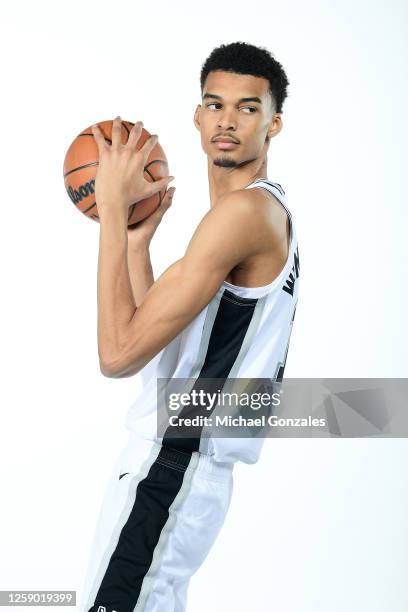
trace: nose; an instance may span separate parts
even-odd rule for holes
[[[237,121],[233,110],[222,109],[219,113],[217,117],[217,125],[220,130],[236,130],[237,126]]]

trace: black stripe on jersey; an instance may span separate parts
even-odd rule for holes
[[[258,299],[241,297],[225,289],[222,294],[216,316],[213,324],[203,365],[192,388],[198,391],[203,390],[208,393],[220,390],[222,383],[228,376],[238,356],[253,315]],[[163,437],[162,445],[190,452],[198,451],[200,444],[200,438],[202,427],[192,428],[194,438],[181,437],[171,438],[173,428],[169,424]],[[184,406],[178,416],[192,418],[203,413],[203,405],[199,406]],[[206,379],[222,379],[214,383]],[[207,410],[205,416],[211,416],[211,410]],[[215,384],[217,388],[212,388]]]
[[[281,185],[277,183],[273,182],[268,179],[264,179],[260,178],[255,180],[254,183],[263,182],[267,183],[272,186],[274,186],[284,197],[285,193],[285,192]]]
[[[285,195],[285,191],[283,189],[280,184],[268,181],[266,181],[277,188],[282,194],[283,195]]]

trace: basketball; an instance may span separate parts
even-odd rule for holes
[[[99,158],[98,148],[90,125],[76,137],[67,150],[64,161],[63,172],[65,187],[71,201],[79,211],[95,221],[99,222],[99,218],[95,198],[95,180]],[[149,155],[144,171],[144,176],[147,181],[153,182],[169,175],[169,170],[166,156],[158,141]],[[160,204],[166,190],[164,189],[154,195],[131,205],[128,212],[128,227],[148,217]],[[99,128],[108,144],[112,144],[112,120],[98,122]],[[121,143],[126,144],[131,129],[135,123],[122,120]],[[135,149],[140,150],[151,134],[144,127]]]

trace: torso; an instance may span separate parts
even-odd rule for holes
[[[261,238],[264,245],[260,245],[260,252],[244,260],[234,268],[230,272],[225,281],[238,286],[245,287],[254,287],[263,286],[272,283],[282,270],[286,263],[289,251],[290,237],[290,226],[288,217],[281,203],[272,194],[260,189],[253,189],[252,192],[256,192],[255,197],[262,199],[267,203],[269,209],[274,208],[274,219],[278,212],[278,217],[281,223],[286,225],[286,240],[283,240],[275,247],[271,249],[269,245],[271,241],[272,231],[267,232],[267,217],[265,225],[266,229],[265,233]]]

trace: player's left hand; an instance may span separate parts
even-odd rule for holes
[[[127,213],[130,206],[166,188],[174,176],[168,176],[153,182],[147,181],[144,177],[144,168],[147,163],[148,156],[158,141],[158,135],[151,135],[146,141],[139,151],[135,147],[142,133],[143,124],[140,120],[131,128],[126,145],[121,143],[121,120],[119,116],[114,119],[112,129],[112,144],[107,143],[97,124],[91,127],[99,152],[99,163],[95,180],[95,196],[99,215],[107,209],[115,210]]]

